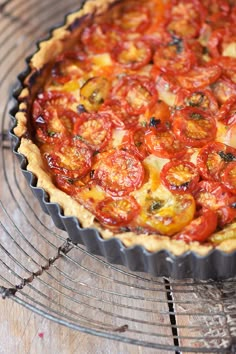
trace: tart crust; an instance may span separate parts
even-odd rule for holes
[[[17,124],[14,129],[14,133],[20,140],[18,152],[25,156],[28,163],[26,168],[37,177],[37,187],[43,188],[50,195],[50,202],[57,203],[62,207],[65,216],[73,216],[78,218],[81,226],[85,228],[92,227],[98,230],[101,236],[106,240],[114,237],[119,239],[127,247],[131,247],[137,245],[143,246],[147,251],[152,252],[163,250],[170,251],[174,256],[179,256],[189,251],[192,251],[199,255],[204,256],[208,254],[213,248],[229,253],[236,249],[236,239],[232,239],[236,234],[236,222],[229,225],[222,230],[212,235],[216,238],[227,234],[227,239],[215,247],[209,244],[205,245],[198,242],[193,242],[188,244],[183,241],[178,241],[165,236],[154,234],[136,234],[132,232],[114,233],[110,230],[104,228],[96,221],[94,215],[72,198],[54,185],[50,176],[45,169],[39,148],[35,144],[30,138],[28,133],[27,112],[37,89],[41,85],[41,81],[40,77],[44,78],[45,65],[51,62],[64,50],[72,45],[74,40],[87,23],[92,22],[93,16],[105,12],[111,4],[115,2],[114,0],[89,0],[80,11],[67,16],[65,25],[54,30],[50,39],[40,43],[39,49],[32,57],[29,63],[30,72],[24,82],[24,87],[18,99],[20,103],[16,118]]]

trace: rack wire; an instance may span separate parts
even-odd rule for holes
[[[8,133],[10,125],[9,111],[12,106],[11,94],[16,84],[16,77],[25,67],[24,58],[35,50],[36,40],[45,37],[51,26],[62,22],[65,14],[78,8],[79,0],[46,0],[36,1],[10,0],[0,1],[0,119],[1,125],[0,138],[0,294],[3,300],[8,297],[26,308],[67,327],[102,337],[149,348],[156,348],[162,352],[167,351],[195,353],[236,353],[236,283],[235,279],[217,283],[212,282],[176,281],[164,278],[154,278],[147,274],[129,272],[126,268],[109,264],[100,257],[88,253],[84,247],[72,244],[65,233],[57,229],[50,218],[42,212],[38,202],[33,198],[13,153]]]

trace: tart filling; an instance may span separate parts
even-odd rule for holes
[[[37,187],[41,187],[49,194],[51,202],[57,202],[63,209],[65,215],[78,217],[82,227],[96,227],[104,239],[118,237],[126,246],[143,245],[149,252],[165,249],[178,256],[190,249],[203,256],[215,247],[228,252],[236,249],[236,144],[234,136],[236,124],[236,33],[235,28],[236,8],[229,1],[222,7],[221,2],[177,0],[119,1],[100,0],[87,2],[81,11],[68,16],[66,24],[53,32],[51,39],[41,43],[39,50],[30,61],[30,73],[25,80],[19,99],[19,110],[16,115],[17,124],[13,132],[21,139],[18,151],[26,157],[28,162],[27,169],[37,176]]]

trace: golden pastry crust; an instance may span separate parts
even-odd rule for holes
[[[67,17],[65,25],[53,31],[52,36],[50,39],[41,43],[38,51],[32,58],[29,64],[30,68],[30,73],[25,82],[25,87],[22,91],[19,98],[19,110],[16,115],[17,124],[14,130],[15,135],[20,138],[20,145],[17,151],[28,159],[27,170],[33,173],[37,178],[37,187],[43,188],[50,195],[50,201],[58,203],[62,208],[65,216],[73,216],[77,217],[82,227],[92,227],[96,228],[104,239],[115,237],[121,240],[126,247],[131,247],[137,245],[143,246],[147,251],[152,252],[163,250],[167,250],[177,256],[184,254],[185,252],[192,251],[202,256],[207,255],[214,247],[210,244],[200,244],[199,242],[185,243],[184,241],[174,240],[169,237],[155,234],[135,234],[134,232],[114,233],[110,230],[103,227],[95,220],[95,216],[71,197],[56,187],[46,169],[39,149],[29,136],[28,131],[28,110],[37,91],[45,77],[45,68],[49,63],[53,63],[56,57],[66,49],[71,47],[73,42],[85,25],[91,22],[94,16],[104,12],[115,0],[91,0],[86,2],[82,10]],[[236,234],[236,222],[211,235],[215,240],[223,235],[228,235],[224,241],[219,243],[216,248],[228,253],[236,249],[236,239],[232,239]]]

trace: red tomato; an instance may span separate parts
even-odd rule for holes
[[[183,88],[190,89],[198,89],[203,88],[215,82],[220,76],[222,72],[222,71],[220,67],[216,65],[209,65],[207,66],[196,66],[191,69],[186,75],[177,75],[177,79],[179,83]]]
[[[236,203],[236,196],[231,193],[224,185],[218,182],[202,181],[198,185],[195,194],[195,198],[198,208],[200,208],[204,211],[210,209],[218,214],[218,222],[221,227],[226,224],[230,223],[235,219],[236,215],[236,211],[235,207]]]
[[[94,166],[94,170],[93,179],[108,193],[113,196],[123,196],[138,188],[140,188],[143,182],[144,176],[144,169],[142,163],[133,155],[128,152],[120,150],[114,150],[109,153],[105,153],[104,159],[102,153],[99,160]]]
[[[198,171],[196,167],[193,163],[186,161],[172,160],[172,161],[164,165],[161,171],[161,175],[160,175],[162,183],[171,191],[174,193],[192,192],[195,188],[199,180],[199,175]]]
[[[188,72],[192,66],[196,63],[196,59],[194,55],[181,40],[176,39],[173,43],[174,44],[170,43],[165,46],[159,46],[156,50],[153,59],[155,65],[161,70],[168,73],[173,74],[182,74]]]
[[[229,36],[231,33],[229,27],[227,27],[223,28],[217,29],[212,32],[208,42],[208,47],[210,54],[214,57],[219,57],[222,55],[224,38]]]
[[[186,153],[186,149],[185,145],[178,140],[175,136],[171,130],[160,128],[161,129],[150,128],[145,135],[145,143],[150,153],[162,158],[176,158],[181,157]]]
[[[80,180],[81,179],[75,179],[63,176],[64,175],[62,175],[57,174],[53,176],[53,180],[56,186],[63,191],[68,194],[74,196],[83,184]]]
[[[212,92],[219,103],[222,104],[230,98],[231,96],[236,95],[236,85],[232,80],[227,77],[222,75],[215,83],[211,85]]]
[[[141,208],[133,196],[127,196],[122,198],[111,198],[109,197],[105,199],[98,203],[95,213],[98,220],[102,223],[109,226],[126,226],[138,213]]]
[[[191,242],[197,241],[199,242],[203,242],[216,230],[217,226],[217,220],[218,220],[216,212],[214,212],[211,210],[205,210],[202,215],[195,219],[190,222],[190,224],[184,227],[183,230],[174,236],[173,239],[180,240],[182,240],[188,243]]]
[[[119,80],[117,85],[113,88],[112,97],[113,98],[125,101],[127,104],[127,112],[132,115],[139,115],[145,112],[149,108],[150,108],[154,105],[158,98],[157,91],[155,87],[155,83],[149,78],[144,76],[136,75],[128,75],[123,77]]]
[[[176,106],[185,107],[185,106],[201,108],[202,109],[210,112],[215,115],[218,111],[219,109],[218,104],[214,96],[210,90],[209,89],[205,89],[193,90],[192,91],[184,89],[182,89],[177,93],[176,102]]]
[[[221,174],[222,182],[233,194],[236,194],[236,163],[235,161],[233,162],[229,162]]]
[[[211,63],[214,63],[220,66],[221,67],[223,76],[224,76],[229,80],[231,80],[228,82],[232,82],[234,85],[235,87],[236,81],[236,58],[227,56],[220,56],[222,57],[217,57],[217,58],[212,60]],[[236,89],[235,90],[236,92]],[[235,92],[234,93],[235,95]]]
[[[98,113],[83,113],[79,116],[80,119],[75,125],[73,132],[76,138],[82,141],[91,147],[94,151],[102,150],[108,143],[111,137],[112,130],[111,129],[110,115],[106,114]]]
[[[140,159],[143,160],[148,154],[147,148],[145,144],[145,134],[146,130],[142,127],[135,127],[137,128],[130,129],[127,131],[123,138],[122,142],[122,146],[124,146],[124,149],[130,152]]]
[[[212,142],[207,145],[201,149],[197,158],[197,165],[203,178],[213,181],[221,181],[221,176],[222,170],[226,167],[228,163],[234,161],[236,158],[236,149],[222,143],[218,142]]]
[[[140,118],[136,115],[132,115],[128,113],[128,104],[123,100],[113,99],[109,99],[105,101],[105,103],[100,107],[99,112],[101,114],[108,114],[110,115],[112,124],[116,127],[122,129],[130,128],[135,127],[138,123]]]
[[[226,125],[231,125],[236,123],[236,95],[234,95],[227,99],[223,104],[220,109],[218,116],[217,115],[218,120],[223,120]]]
[[[187,107],[183,109],[176,112],[173,119],[173,131],[174,133],[180,141],[190,147],[202,147],[207,143],[215,138],[217,130],[216,127],[216,123],[213,117],[207,112],[203,110],[198,108]]]
[[[85,175],[90,171],[91,167],[92,152],[90,148],[85,144],[80,141],[70,140],[66,140],[56,147],[55,145],[53,152],[48,154],[48,153],[45,154],[45,158],[50,169],[53,174],[59,175],[70,178],[74,179],[79,178]]]
[[[118,62],[125,67],[129,69],[136,70],[144,66],[149,63],[151,59],[152,53],[150,46],[146,42],[139,40],[135,41],[124,41],[117,45],[112,52],[112,57]]]
[[[35,113],[36,115],[39,113],[37,109],[40,107],[42,109],[48,106],[60,106],[58,105],[64,106],[70,102],[71,103],[75,101],[74,97],[70,94],[68,92],[51,90],[53,91],[46,91],[42,93],[38,94],[37,98],[36,99],[37,103],[38,103],[36,111],[35,111],[33,107],[33,116],[35,119]]]

